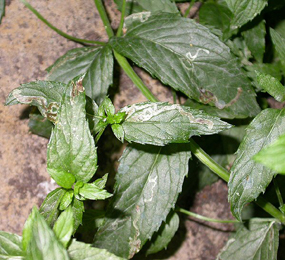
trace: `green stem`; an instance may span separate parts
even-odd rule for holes
[[[192,217],[202,220],[210,222],[223,223],[239,223],[239,221],[237,220],[225,220],[209,218],[198,214],[196,213],[185,210],[186,209],[177,208],[176,211],[179,212],[183,213]]]
[[[216,162],[200,147],[198,145],[193,139],[190,139],[190,148],[192,153],[204,164],[220,177],[228,183],[229,179],[230,173],[224,168]],[[264,198],[260,195],[255,202],[258,206],[259,206],[265,211],[280,221],[284,224],[285,224],[285,215],[283,214],[274,206]]]
[[[114,53],[115,57],[119,64],[137,87],[148,100],[152,102],[156,102],[158,101],[157,99],[145,85],[141,79],[139,77],[134,71],[132,67],[130,65],[126,58],[121,55],[114,50]]]
[[[259,196],[255,202],[258,206],[259,206],[265,211],[275,218],[279,220],[281,223],[285,224],[285,218],[284,214],[283,214],[276,208],[264,198],[261,196]]]
[[[192,0],[189,5],[189,6],[185,12],[186,13],[182,16],[185,18],[187,18],[189,14],[191,9],[195,2],[195,0]]]
[[[67,34],[54,26],[49,22],[35,9],[26,1],[25,0],[21,0],[22,3],[33,13],[43,22],[50,28],[60,35],[72,41],[84,44],[90,44],[101,45],[105,45],[106,43],[98,41],[87,40],[79,38],[77,38]]]
[[[123,27],[125,14],[126,6],[126,0],[123,0],[122,7],[121,18],[118,30],[117,29],[117,33],[116,36],[119,37],[122,35],[122,31]]]
[[[273,180],[275,191],[281,208],[282,206],[283,208],[284,203],[283,200],[278,184],[274,178]]]
[[[191,151],[198,159],[215,173],[221,178],[227,182],[229,181],[229,177],[230,175],[228,171],[220,165],[213,160],[196,142],[192,139],[190,139],[190,147]]]
[[[109,38],[113,37],[114,36],[114,32],[113,31],[110,23],[106,12],[103,4],[101,0],[94,0],[94,2],[96,6],[102,21],[105,27],[105,29]]]

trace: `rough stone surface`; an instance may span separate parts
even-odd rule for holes
[[[4,107],[4,102],[9,92],[20,84],[45,78],[45,69],[68,50],[80,46],[61,37],[48,28],[17,0],[7,1],[6,14],[0,26],[0,153],[0,181],[1,185],[0,196],[0,209],[1,213],[0,224],[0,230],[21,234],[23,225],[31,209],[35,205],[39,206],[48,192],[54,188],[54,184],[48,175],[46,169],[46,154],[47,140],[43,138],[30,134],[27,126],[29,107],[21,106]],[[106,41],[107,37],[102,23],[92,1],[77,0],[59,1],[31,0],[30,3],[52,23],[64,31],[79,38]],[[195,259],[214,259],[220,249],[224,244],[229,234],[227,225],[210,225],[190,220],[181,221],[181,226],[173,242],[168,249],[154,259],[178,259],[182,260]],[[229,207],[227,203],[226,185],[221,181],[205,189],[196,196],[192,210],[210,217],[229,218]],[[112,92],[117,93],[114,102],[118,109],[128,104],[144,101],[145,99],[124,73],[118,71],[119,81],[115,82]],[[168,87],[163,87],[157,80],[151,79],[143,70],[135,69],[159,99],[165,101],[172,101],[172,95]],[[109,154],[113,154],[110,159],[100,166],[107,172],[114,172],[117,165],[117,160],[122,149],[121,145],[116,145],[116,149],[109,145]],[[111,0],[105,1],[109,15],[112,19],[112,26],[117,27],[119,20],[119,13]],[[99,160],[105,156],[99,154]],[[115,87],[119,85],[119,90]]]

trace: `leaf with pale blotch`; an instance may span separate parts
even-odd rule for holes
[[[150,0],[128,0],[126,4],[126,14],[128,15],[132,13],[135,13],[145,11],[149,11],[153,13],[160,12],[177,13],[179,12],[176,6],[172,1],[168,0],[154,0],[156,1]],[[118,6],[118,9],[121,10],[122,6],[122,0],[115,0],[115,2]]]
[[[61,243],[57,239],[55,235],[36,208],[34,208],[30,216],[31,224],[26,228],[29,228],[29,239],[27,245],[26,255],[25,260],[33,260],[35,259],[40,260],[44,260],[57,259],[66,260],[70,259],[67,252]]]
[[[88,182],[92,177],[95,174],[97,161],[97,155],[94,140],[90,132],[87,120],[86,119],[85,104],[86,104],[84,92],[80,80],[76,81],[71,81],[64,97],[58,113],[58,119],[53,130],[48,146],[47,161],[47,170],[56,181],[59,180],[61,186],[65,185],[65,188],[70,188],[74,182],[71,177],[65,180],[65,177],[75,176],[76,181]]]
[[[41,214],[45,219],[48,224],[52,227],[57,218],[60,213],[59,206],[61,202],[62,198],[63,198],[67,191],[66,190],[61,188],[57,188],[48,194],[41,206],[39,210]]]
[[[270,29],[270,34],[275,48],[278,54],[281,61],[284,62],[285,62],[285,39],[275,30],[271,28]]]
[[[50,120],[55,123],[57,115],[59,106],[63,96],[66,90],[67,86],[66,84],[58,82],[44,81],[35,81],[37,82],[32,82],[24,84],[10,92],[9,96],[7,97],[5,105],[26,104],[30,105],[37,106],[42,115]]]
[[[123,37],[115,37],[110,39],[109,44],[119,53],[129,58],[166,84],[194,99],[202,103],[209,104],[223,110],[232,111],[236,117],[240,117],[255,116],[260,110],[255,99],[255,94],[250,85],[250,82],[242,70],[241,70],[236,58],[230,53],[230,49],[205,27],[190,19],[183,18],[175,14],[163,13],[147,17],[143,20],[131,18],[126,20],[127,28],[127,34]]]
[[[120,160],[120,163],[116,177],[116,187],[110,207],[106,214],[106,219],[104,224],[95,235],[94,246],[107,249],[111,252],[121,257],[130,258],[137,253],[146,241],[151,238],[154,232],[158,230],[162,223],[166,218],[170,210],[175,205],[178,195],[181,191],[184,179],[188,172],[188,161],[191,156],[188,145],[182,144],[174,144],[163,147],[154,146],[132,145],[125,150]]]
[[[24,253],[22,247],[22,238],[19,236],[15,234],[9,233],[2,231],[0,231],[0,259],[9,259],[11,260],[16,259],[21,260],[19,259],[24,259]]]
[[[188,142],[190,137],[196,135],[211,135],[227,129],[232,126],[227,123],[222,121],[216,117],[210,116],[199,110],[193,109],[175,104],[147,102],[136,104],[123,108],[120,112],[126,112],[126,117],[122,124],[125,139],[129,142],[134,142],[144,144],[149,144],[162,146],[171,143],[184,143]]]
[[[178,214],[174,212],[170,212],[166,220],[161,226],[158,232],[154,234],[150,242],[150,245],[146,252],[147,255],[156,253],[162,250],[167,248],[168,245],[174,236],[179,226],[179,218]]]
[[[256,199],[260,193],[264,192],[266,188],[271,182],[273,177],[276,173],[261,164],[254,161],[252,157],[260,151],[264,147],[271,143],[284,133],[285,125],[285,109],[280,110],[274,109],[266,109],[261,112],[250,124],[247,128],[245,136],[237,152],[237,157],[231,170],[230,180],[228,184],[229,188],[228,198],[231,205],[231,209],[233,214],[237,219],[241,220],[241,212],[245,204],[246,204]]]
[[[112,260],[124,260],[124,259],[113,254],[104,249],[101,249],[93,247],[89,244],[84,243],[76,241],[77,240],[72,240],[71,244],[68,249],[68,253],[70,257],[71,260],[90,260],[88,259],[97,260],[101,260],[105,259]]]
[[[107,46],[103,47],[91,47],[79,48],[73,49],[69,51],[64,55],[57,60],[52,66],[47,69],[49,73],[48,78],[49,80],[58,81],[62,82],[67,83],[71,80],[76,76],[86,73],[83,79],[83,85],[86,91],[86,95],[90,97],[100,103],[104,98],[107,94],[109,86],[113,84],[113,59],[112,50]]]
[[[234,16],[232,20],[231,21],[231,28],[235,29],[236,27],[240,27],[250,21],[254,19],[264,8],[267,4],[268,0],[225,0],[230,10],[233,12]]]
[[[285,135],[282,135],[272,144],[264,148],[252,158],[256,161],[277,172],[278,173],[285,174]]]
[[[265,20],[261,20],[258,24],[251,28],[247,30],[242,32],[242,34],[245,40],[246,44],[252,55],[258,62],[262,63],[263,59],[263,56],[265,52],[265,39],[266,31],[265,24]]]
[[[278,222],[274,219],[251,219],[247,225],[241,225],[238,229],[233,237],[229,239],[228,243],[226,245],[222,250],[218,256],[216,260],[242,259],[253,260],[273,260],[277,259],[277,253],[279,241],[279,231]]]
[[[270,95],[274,97],[277,101],[282,102],[285,100],[285,88],[280,82],[280,81],[270,75],[261,73],[257,71],[256,70],[258,84],[262,87],[262,89],[269,93]]]
[[[74,230],[74,220],[72,210],[70,206],[68,209],[61,213],[61,214],[57,220],[54,225],[53,230],[57,238],[63,245],[66,249]]]

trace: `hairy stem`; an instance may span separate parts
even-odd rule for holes
[[[114,36],[114,32],[113,31],[110,23],[106,12],[103,4],[101,0],[94,0],[94,2],[96,6],[100,16],[103,23],[108,36],[110,38]]]
[[[106,43],[98,41],[95,41],[78,38],[72,36],[68,34],[67,34],[54,26],[49,22],[35,9],[26,1],[25,0],[21,0],[22,3],[33,13],[38,17],[38,19],[45,23],[46,25],[60,35],[69,40],[80,43],[85,44],[101,45],[105,45]]]
[[[136,86],[149,101],[155,102],[159,101],[157,99],[145,85],[138,75],[135,72],[129,63],[126,58],[121,55],[114,50],[114,54],[116,59],[125,72]]]
[[[284,204],[282,196],[277,182],[276,179],[273,179],[274,186],[275,190],[279,203],[280,207],[283,207]]]
[[[121,17],[120,22],[119,28],[118,28],[116,36],[119,37],[122,35],[122,31],[123,27],[125,14],[126,6],[126,0],[123,0],[122,7]]]
[[[210,222],[223,223],[239,223],[239,221],[237,220],[225,220],[210,218],[203,216],[193,212],[188,211],[184,209],[182,209],[178,207],[176,210],[178,212],[180,212],[187,215],[195,218],[198,219]]]

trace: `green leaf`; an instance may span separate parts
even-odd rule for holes
[[[1,21],[5,14],[5,0],[0,0],[0,23],[1,25]]]
[[[69,206],[72,202],[73,201],[74,193],[72,189],[69,190],[68,189],[62,198],[60,202],[59,209],[60,210],[62,211],[69,207]]]
[[[285,174],[285,135],[282,135],[272,144],[264,148],[252,158],[256,161],[262,164],[278,173]]]
[[[279,239],[279,230],[277,221],[273,219],[272,220],[266,219],[251,219],[247,225],[249,226],[241,225],[234,236],[229,240],[227,244],[222,250],[216,259],[223,260],[236,259],[259,260],[273,260],[277,259],[277,254]]]
[[[63,245],[66,249],[74,230],[74,220],[72,210],[70,206],[69,208],[62,213],[61,214],[57,220],[54,225],[53,230],[55,234],[58,239]]]
[[[94,200],[103,200],[108,198],[112,196],[113,195],[109,193],[105,190],[100,188],[94,183],[85,183],[79,190],[79,194],[85,198],[87,199]]]
[[[225,0],[230,10],[233,12],[234,16],[232,20],[231,21],[231,28],[234,29],[237,27],[240,27],[250,21],[254,19],[264,8],[267,4],[268,0]]]
[[[91,244],[87,244],[73,240],[72,241],[72,242],[68,249],[68,252],[71,260],[90,260],[88,259],[97,260],[101,260],[105,259],[112,260],[123,260],[123,258],[117,256],[111,253],[104,249],[94,248],[96,247],[91,247]]]
[[[284,133],[285,125],[285,109],[281,110],[271,109],[266,109],[261,112],[250,124],[247,128],[245,136],[237,152],[237,157],[231,170],[230,180],[228,184],[229,188],[229,194],[228,198],[231,204],[231,209],[233,214],[237,219],[241,220],[241,212],[245,204],[252,201],[258,197],[261,192],[264,192],[267,187],[276,173],[264,166],[254,161],[252,157],[262,149],[262,148],[271,143]]]
[[[106,95],[108,91],[109,86],[113,84],[113,59],[112,50],[107,46],[103,47],[91,47],[79,48],[73,49],[69,51],[64,55],[57,60],[52,66],[47,69],[49,73],[48,78],[49,80],[58,81],[62,82],[67,83],[75,77],[85,73],[84,77],[82,82],[86,92],[86,95],[90,97],[100,103]]]
[[[71,208],[73,213],[74,221],[74,232],[76,231],[80,224],[81,225],[82,223],[83,214],[84,210],[84,206],[83,202],[78,200],[79,199],[74,198],[72,204],[71,203]]]
[[[56,122],[57,115],[59,106],[63,96],[66,90],[67,86],[66,84],[58,82],[42,81],[35,81],[37,82],[32,82],[25,84],[23,84],[19,87],[10,92],[9,96],[7,97],[5,105],[26,104],[37,106],[42,115],[47,118],[52,122]]]
[[[147,249],[146,253],[147,255],[156,253],[167,247],[167,246],[170,242],[178,229],[179,225],[179,217],[177,213],[173,212],[171,212],[168,216],[166,220],[161,226],[158,232],[154,234],[150,242],[151,244],[149,248]]]
[[[245,40],[246,44],[251,52],[252,56],[259,62],[262,63],[263,59],[263,56],[265,52],[265,39],[266,31],[265,24],[265,20],[261,20],[258,24],[247,30],[243,32],[242,33],[243,36]]]
[[[123,108],[121,111],[126,113],[127,116],[122,124],[124,132],[125,138],[128,142],[135,142],[143,144],[149,144],[161,146],[170,143],[184,143],[188,142],[190,137],[196,135],[208,135],[220,132],[220,131],[225,130],[232,126],[215,117],[210,116],[198,110],[192,109],[188,107],[175,104],[162,103],[144,102],[145,103],[136,104]]]
[[[270,29],[270,34],[275,48],[278,54],[281,61],[284,62],[285,62],[285,40],[278,32],[271,28]]]
[[[261,73],[260,74],[257,70],[256,72],[257,76],[257,80],[259,84],[262,88],[264,90],[270,94],[272,96],[278,101],[281,102],[285,100],[285,88],[280,82],[280,81],[270,75]]]
[[[94,183],[98,188],[103,189],[104,189],[108,179],[108,173],[106,174],[101,178],[100,178],[95,181],[94,182]]]
[[[34,134],[47,138],[51,138],[50,137],[52,131],[53,125],[48,119],[44,117],[37,111],[35,112],[31,112],[29,115],[29,119],[30,119],[28,124],[31,132]]]
[[[199,10],[199,22],[207,27],[215,34],[222,36],[223,40],[230,36],[233,32],[232,29],[230,32],[230,24],[232,17],[232,13],[226,5],[214,2],[205,2]]]
[[[174,13],[178,13],[178,10],[175,4],[169,0],[154,0],[156,1],[150,0],[131,0],[126,2],[126,11],[127,15],[134,13],[145,11],[149,11],[153,13],[162,12]],[[118,6],[118,9],[121,11],[122,4],[123,0],[115,0],[115,2]],[[135,17],[137,14],[134,14]],[[139,14],[138,14],[139,17],[141,15]]]
[[[53,226],[60,212],[59,207],[60,204],[62,199],[65,195],[67,191],[66,190],[61,188],[57,188],[48,194],[41,206],[39,210],[39,211],[46,221],[51,227]]]
[[[77,181],[88,182],[95,173],[97,166],[97,155],[94,140],[90,132],[87,120],[86,121],[85,103],[86,105],[85,94],[82,87],[80,79],[77,81],[73,81],[69,84],[68,89],[64,97],[58,113],[58,120],[54,127],[50,141],[48,145],[47,162],[47,168],[49,173],[61,187],[71,188],[75,181],[69,176],[73,176]]]
[[[183,144],[176,144],[163,147],[136,145],[129,146],[124,152],[120,160],[120,163],[116,177],[116,187],[111,204],[106,214],[106,219],[104,224],[95,235],[94,246],[107,249],[111,252],[121,257],[130,258],[137,253],[146,241],[151,238],[152,234],[159,229],[161,224],[166,218],[171,208],[173,208],[177,199],[178,195],[181,191],[184,179],[188,172],[188,161],[191,156],[187,145]]]
[[[22,247],[22,238],[19,236],[15,234],[8,233],[3,231],[0,231],[0,259],[9,259],[13,260],[14,259],[24,259],[24,255]]]
[[[117,139],[121,141],[122,142],[124,142],[124,129],[122,125],[118,124],[113,124],[111,127],[113,132]]]
[[[230,52],[229,48],[214,35],[205,27],[190,19],[180,17],[177,15],[164,13],[150,16],[142,22],[140,19],[132,19],[129,23],[125,37],[115,37],[110,39],[109,44],[119,53],[129,58],[166,84],[194,99],[205,104],[209,104],[223,110],[232,111],[236,117],[241,117],[254,116],[259,112],[259,108],[255,100],[255,94],[251,87],[248,79],[241,69],[236,59]]]
[[[29,226],[30,230],[30,240],[28,244],[26,258],[24,259],[31,260],[35,260],[33,259],[42,260],[58,259],[65,260],[69,259],[67,252],[64,248],[62,244],[58,241],[55,235],[50,228],[36,208],[34,208],[31,214],[31,225]]]

